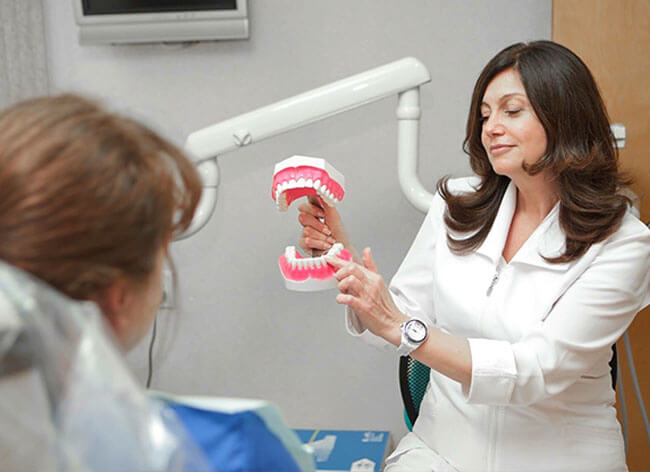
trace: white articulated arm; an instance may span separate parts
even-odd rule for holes
[[[419,143],[419,120],[421,113],[419,102],[419,88],[415,88],[399,93],[398,106],[396,112],[398,120],[398,175],[401,188],[409,202],[419,210],[426,213],[434,196],[424,188],[417,175],[417,170]]]
[[[409,201],[422,211],[426,211],[432,195],[426,191],[417,178],[418,129],[420,112],[419,103],[419,86],[430,81],[429,71],[418,59],[408,57],[355,75],[289,98],[207,127],[189,134],[184,148],[196,162],[204,183],[204,193],[191,226],[179,239],[189,237],[204,226],[216,205],[216,191],[218,176],[216,164],[216,156],[236,149],[389,96],[399,93],[399,104],[397,112],[399,121],[399,145],[398,149],[400,184]]]

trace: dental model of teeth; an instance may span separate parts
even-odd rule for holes
[[[340,202],[344,195],[344,176],[323,159],[304,156],[293,156],[276,164],[271,189],[272,197],[280,211],[286,211],[293,200],[303,196],[318,195],[328,206],[333,206]],[[324,290],[337,287],[338,282],[334,276],[336,269],[325,261],[325,256],[336,256],[345,260],[351,260],[351,253],[340,243],[335,243],[326,254],[319,257],[304,257],[298,253],[294,246],[287,247],[283,255],[279,258],[278,263],[287,289],[298,291],[313,291]]]
[[[336,269],[325,261],[325,256],[337,256],[342,259],[347,260],[351,260],[351,255],[349,251],[343,248],[342,243],[335,243],[325,255],[318,257],[302,257],[296,250],[294,246],[287,247],[284,254],[280,257],[278,262],[285,281],[285,285],[288,289],[296,291],[313,291],[330,289],[336,287],[338,282],[334,275]]]
[[[334,206],[343,199],[344,191],[344,176],[323,159],[304,156],[293,156],[275,164],[274,174],[271,191],[272,197],[280,211],[286,211],[293,200],[303,196],[318,195],[330,206]]]

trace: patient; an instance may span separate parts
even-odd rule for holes
[[[72,302],[45,287],[41,292],[52,292],[53,309],[43,309],[37,298],[35,305],[42,322],[57,317],[54,332],[62,334],[64,352],[67,338],[75,345],[54,364],[41,353],[37,367],[17,363],[7,354],[6,341],[15,345],[15,337],[7,336],[11,313],[1,295],[15,299],[23,291],[5,275],[11,271],[18,273],[15,279],[29,282],[15,268],[23,270],[74,300],[94,302],[121,352],[132,348],[144,337],[154,320],[162,295],[162,271],[171,239],[188,228],[201,195],[201,180],[193,165],[178,148],[137,122],[108,112],[95,103],[71,94],[33,99],[15,105],[0,113],[0,463],[3,470],[55,470],[80,461],[75,470],[124,470],[124,464],[139,464],[139,470],[186,470],[190,462],[156,455],[165,441],[175,443],[165,450],[175,455],[188,438],[184,428],[179,426],[180,438],[164,431],[173,421],[151,401],[133,381],[101,329],[93,331],[93,350],[83,343],[85,316],[92,319],[98,310],[83,311],[84,304]],[[269,460],[290,460],[280,444],[262,447],[249,438],[270,436],[263,423],[248,428],[258,436],[232,437],[236,418],[223,414],[201,424],[214,442],[211,447],[218,452],[219,470],[226,471],[248,451],[262,468],[274,467]],[[38,324],[23,316],[19,321],[30,328]],[[233,459],[233,448],[225,440],[235,441],[239,456]],[[78,446],[69,451],[61,437]],[[62,422],[61,415],[72,414],[74,421]],[[39,341],[52,344],[41,329]],[[140,451],[146,451],[151,457],[140,460]],[[59,328],[77,317],[77,324]],[[212,470],[204,464],[191,470]],[[26,372],[36,370],[41,373],[28,376]]]
[[[24,101],[9,108],[0,114],[0,261],[29,273],[70,298],[95,302],[120,349],[126,352],[147,333],[161,302],[163,265],[171,239],[189,226],[201,194],[201,181],[193,165],[180,150],[139,123],[107,112],[95,103],[72,94]],[[0,437],[0,463],[12,470],[48,470],[54,466],[44,449],[55,447],[56,434],[46,434],[47,410],[59,407],[47,390],[48,402],[37,396],[39,377],[14,372],[20,365],[5,359],[0,369],[2,375]],[[19,453],[20,438],[32,438],[31,453]],[[108,373],[108,366],[101,366],[108,382],[115,382]],[[40,402],[44,404],[40,416],[34,411]]]
[[[95,300],[124,349],[132,348],[148,330],[161,300],[162,267],[171,238],[188,227],[201,194],[201,181],[193,165],[177,148],[135,121],[107,113],[94,103],[72,95],[36,99],[17,104],[0,115],[0,259],[32,274],[75,300]]]

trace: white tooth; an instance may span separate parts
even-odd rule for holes
[[[313,186],[317,191],[320,187],[320,180],[318,179],[314,182]]]
[[[295,188],[297,187],[297,183],[295,179],[291,179],[289,182],[289,188]]]
[[[312,179],[308,179],[305,184],[305,187],[310,188],[314,187],[313,186],[313,181]]]
[[[307,264],[309,268],[313,268],[314,266],[314,260],[315,259],[311,258],[307,260]]]
[[[335,196],[333,199],[334,204],[337,204],[339,201]]]
[[[289,188],[289,181],[286,181],[281,184],[281,191],[283,192],[287,189]]]
[[[316,268],[320,268],[321,266],[321,258],[319,257],[320,258],[316,258],[314,262],[315,262],[315,266]]]
[[[327,188],[325,184],[323,184],[320,188],[320,192],[324,194],[326,194]]]
[[[332,255],[334,256],[339,254],[343,248],[343,247],[342,243],[335,243],[330,250],[329,249],[328,255]]]
[[[298,179],[297,184],[299,188],[301,188],[305,187],[305,179],[301,177],[301,178]]]

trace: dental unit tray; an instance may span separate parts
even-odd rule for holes
[[[334,206],[341,201],[345,193],[343,175],[321,158],[302,156],[293,156],[275,164],[271,193],[279,211],[286,211],[291,203],[302,196],[317,195],[329,206]],[[335,243],[325,255],[317,257],[304,257],[300,255],[294,246],[288,246],[278,260],[279,267],[287,289],[297,291],[317,291],[335,288],[338,282],[334,276],[335,269],[325,261],[325,256],[336,256],[345,260],[351,260],[351,254],[345,249],[341,243]]]

